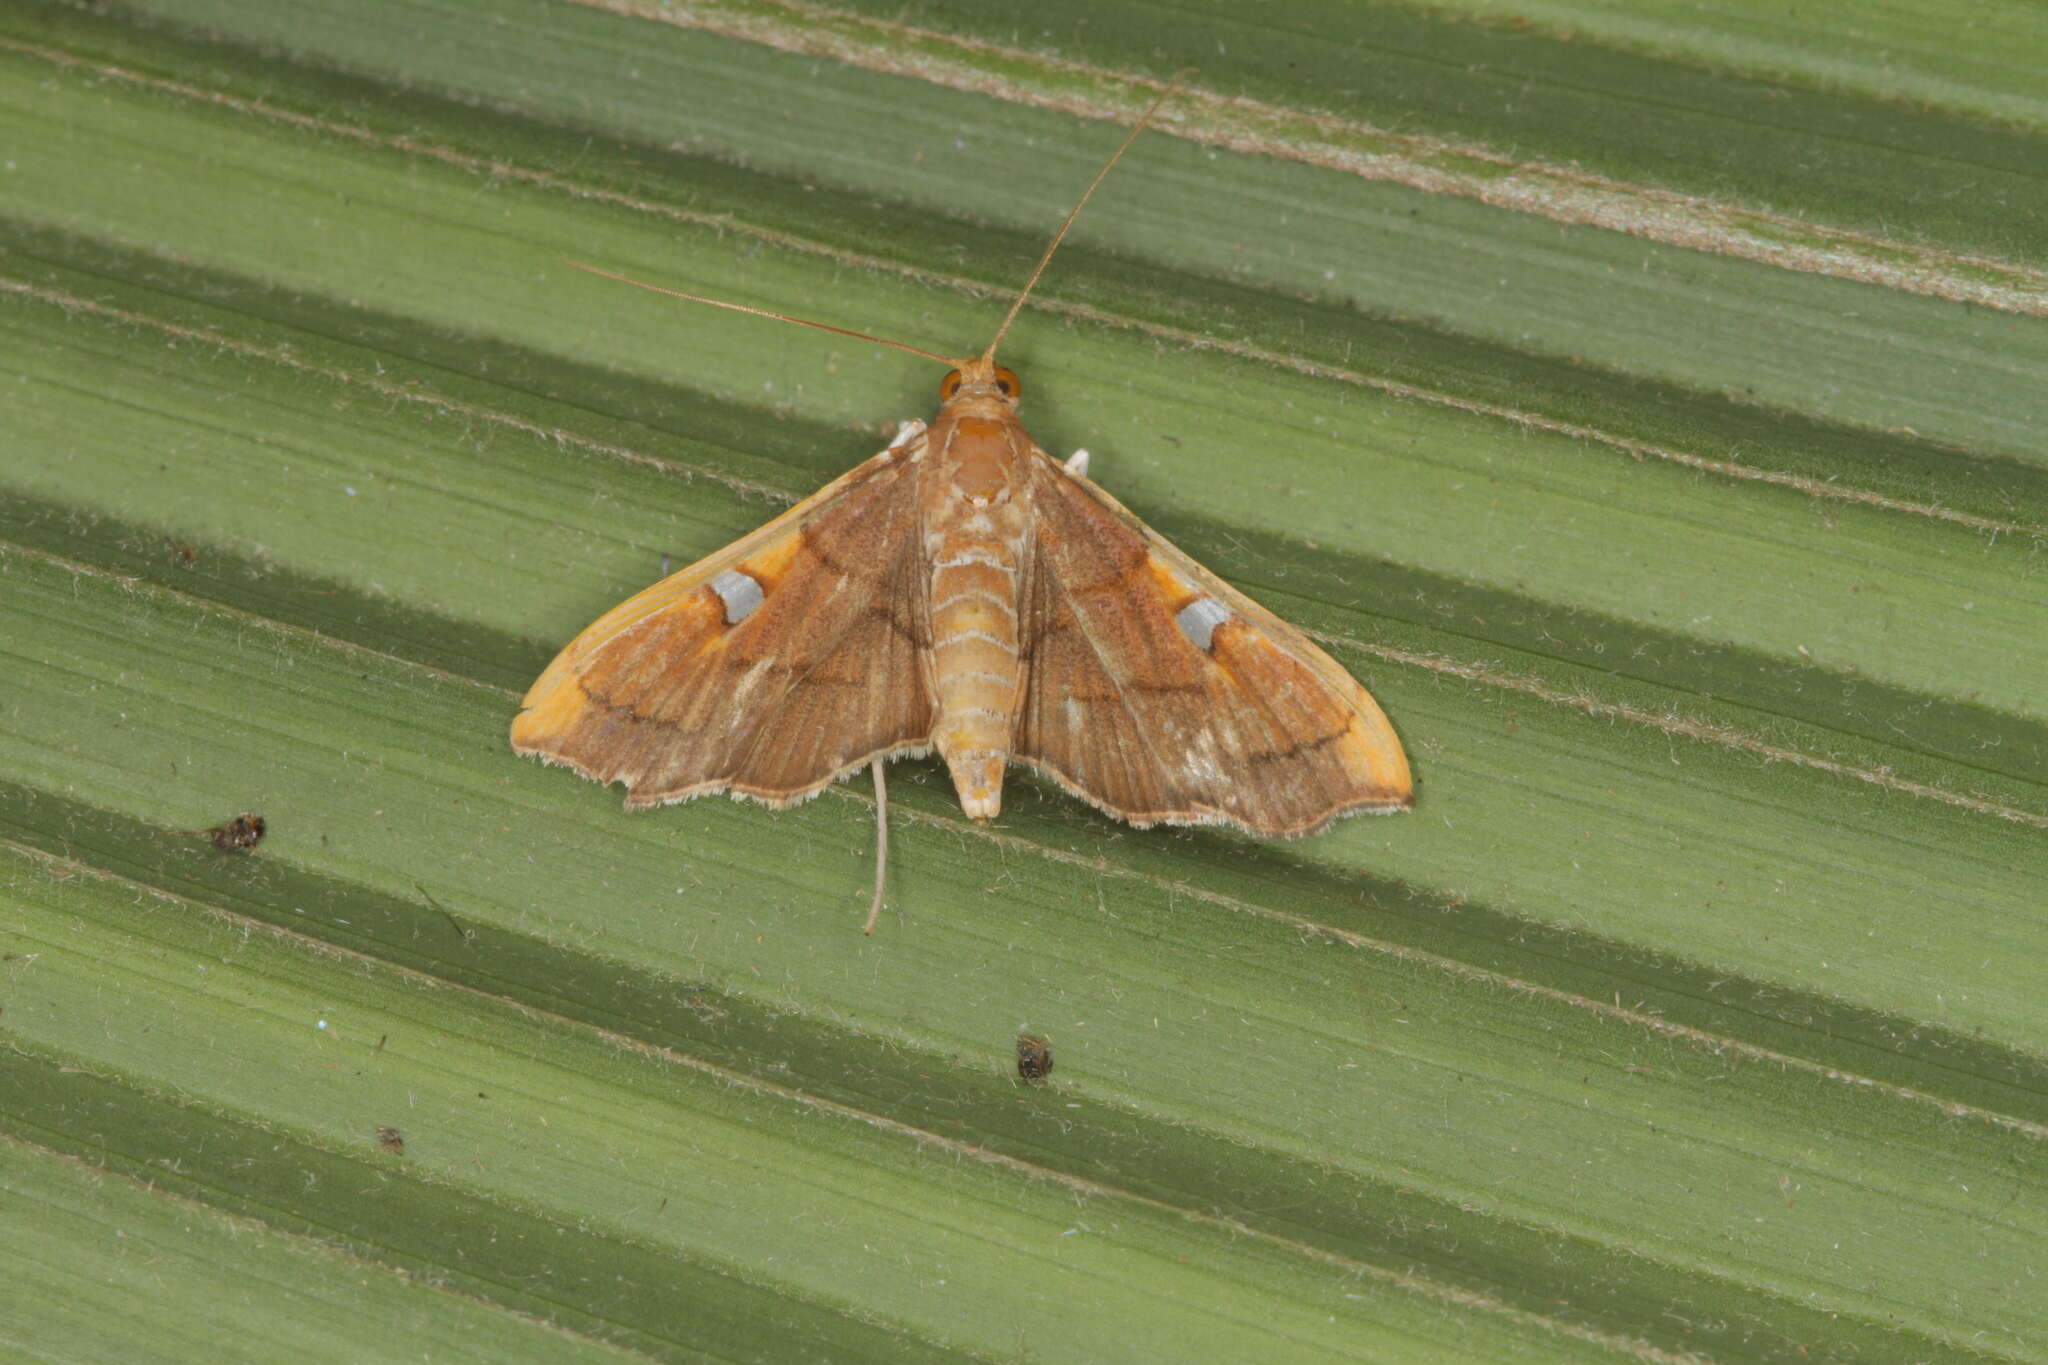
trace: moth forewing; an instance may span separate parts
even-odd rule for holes
[[[725,790],[776,806],[795,804],[876,759],[925,751],[929,742],[929,699],[923,676],[915,519],[902,509],[924,444],[916,434],[893,445],[748,536],[653,585],[599,618],[563,650],[528,691],[510,733],[514,750],[570,767],[595,781],[626,783],[629,808],[642,808]],[[886,635],[865,658],[844,658],[857,631]],[[885,624],[867,609],[875,596],[896,603]]]
[[[1269,611],[1180,550],[1123,506],[1115,497],[1091,481],[1082,480],[1089,494],[1141,536],[1154,556],[1172,569],[1207,600],[1221,603],[1229,613],[1305,666],[1356,714],[1363,778],[1357,811],[1388,812],[1412,808],[1414,801],[1413,779],[1404,749],[1389,719],[1367,689],[1343,666],[1296,627]]]
[[[1143,524],[1108,493],[1040,455],[1032,490],[1038,538],[1025,631],[1031,667],[1015,756],[1090,802],[1131,824],[1232,824],[1261,835],[1288,837],[1314,832],[1345,813],[1402,810],[1412,803],[1412,781],[1397,737],[1364,688],[1301,633],[1227,585]]]
[[[677,605],[722,572],[730,570],[767,547],[780,543],[820,509],[832,504],[849,489],[867,481],[910,454],[910,441],[900,440],[845,473],[752,532],[656,582],[612,608],[576,635],[528,690],[521,702],[522,709],[537,707],[575,665],[647,617]],[[527,709],[514,722],[515,748],[520,727],[531,724]],[[922,438],[922,423],[914,436]]]

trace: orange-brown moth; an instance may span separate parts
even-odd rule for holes
[[[967,359],[657,286],[657,292],[853,336],[948,364],[935,419],[906,425],[890,446],[760,529],[623,602],[575,637],[529,689],[510,731],[514,749],[627,788],[628,810],[724,791],[785,808],[870,765],[876,777],[881,846],[869,930],[879,912],[886,841],[882,760],[937,752],[948,765],[963,811],[980,822],[999,814],[1005,765],[1016,760],[1133,826],[1227,824],[1264,836],[1304,836],[1349,813],[1398,811],[1413,805],[1413,784],[1401,742],[1370,694],[1318,646],[1167,543],[1086,476],[1086,451],[1063,464],[1039,448],[1018,420],[1019,378],[993,360],[998,345],[1085,202],[1166,96],[1161,94],[1075,204],[984,352]]]

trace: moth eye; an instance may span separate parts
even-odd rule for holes
[[[957,369],[950,372],[941,383],[941,398],[943,402],[954,397],[962,383],[962,375]]]
[[[1021,391],[1021,382],[1014,372],[1004,367],[996,367],[995,378],[998,387],[1005,396],[1012,399],[1017,398]]]

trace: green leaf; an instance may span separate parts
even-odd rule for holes
[[[0,1208],[0,1343],[45,1356],[894,1359],[2046,1359],[2048,1062],[2045,526],[2048,157],[2036,35],[2008,9],[1700,19],[1682,6],[1031,5],[305,6],[161,0],[118,9],[27,3],[0,14],[0,358],[8,440],[0,466]],[[937,368],[892,350],[628,291],[566,260],[950,352],[982,346],[1057,220],[1160,85],[1198,67],[1105,183],[1004,344],[1043,446],[1094,451],[1094,475],[1175,542],[1326,642],[1384,703],[1416,762],[1418,809],[1279,845],[1215,831],[1130,830],[1017,773],[994,826],[966,822],[934,762],[895,767],[889,912],[864,940],[874,807],[862,783],[783,814],[716,799],[628,817],[613,793],[509,753],[516,698],[561,643],[617,599],[759,524],[934,408]],[[219,853],[203,832],[244,810],[267,817],[257,849]],[[1015,1079],[1014,1039],[1028,1029],[1054,1050],[1045,1085]]]

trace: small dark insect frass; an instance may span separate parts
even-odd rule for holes
[[[380,1144],[385,1150],[395,1153],[403,1153],[405,1146],[405,1141],[401,1133],[393,1127],[381,1127],[375,1132]]]
[[[217,849],[223,852],[239,852],[255,847],[266,833],[267,825],[262,814],[244,813],[223,824],[204,831]]]
[[[1053,1068],[1053,1060],[1049,1044],[1044,1038],[1029,1034],[1022,1034],[1017,1039],[1017,1069],[1019,1077],[1028,1082],[1038,1082],[1044,1080]]]

